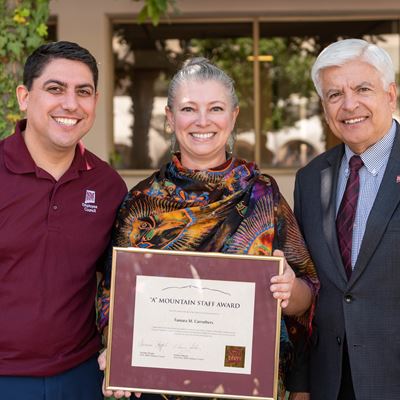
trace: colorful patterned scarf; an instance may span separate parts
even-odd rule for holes
[[[315,270],[305,246],[292,212],[280,193],[276,183],[270,176],[262,175],[254,163],[249,163],[239,159],[231,159],[215,170],[198,171],[185,169],[181,164],[178,157],[174,156],[171,162],[132,189],[128,194],[120,209],[117,220],[113,245],[121,247],[136,247],[188,251],[200,251],[271,256],[274,249],[283,249],[287,260],[297,275],[303,278],[309,284],[314,294],[319,289]],[[281,376],[284,376],[290,355],[291,346],[285,324],[283,322],[281,340]],[[290,339],[295,338],[297,330],[292,324],[289,333]],[[109,285],[106,282],[102,289],[106,298]],[[301,322],[306,326],[309,318],[305,316]],[[107,300],[102,306],[108,308]]]

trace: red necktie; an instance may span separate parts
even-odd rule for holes
[[[351,256],[353,227],[356,211],[359,192],[359,169],[363,166],[363,162],[360,157],[355,155],[351,157],[349,164],[350,173],[336,219],[336,227],[338,240],[343,262],[348,280],[352,273]]]

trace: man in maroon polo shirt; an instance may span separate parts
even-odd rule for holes
[[[13,135],[0,142],[0,367],[0,398],[10,400],[43,400],[100,400],[102,375],[97,366],[97,356],[101,343],[95,324],[96,271],[101,272],[103,255],[107,246],[116,211],[126,192],[126,186],[118,174],[109,166],[83,147],[80,141],[93,125],[97,96],[98,70],[96,60],[87,50],[74,43],[57,42],[42,46],[32,53],[25,63],[23,85],[18,86],[17,93],[20,109],[26,113],[26,119],[19,122]]]

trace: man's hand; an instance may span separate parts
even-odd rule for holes
[[[289,400],[310,400],[310,393],[306,393],[294,392],[295,393],[291,393],[289,397]]]
[[[103,379],[102,391],[104,396],[109,397],[113,396],[117,399],[124,398],[122,397],[130,398],[131,394],[131,392],[127,391],[118,391],[106,390],[105,387],[105,380]],[[100,370],[104,371],[106,367],[106,354],[107,350],[106,349],[99,355],[98,360],[98,362]],[[135,393],[135,397],[140,397],[141,393]]]

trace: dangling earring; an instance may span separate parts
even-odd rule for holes
[[[165,120],[164,125],[164,130],[167,135],[170,135],[170,154],[173,155],[178,151],[177,148],[177,142],[175,133],[167,121],[168,120]]]
[[[236,134],[233,130],[231,134],[229,137],[228,137],[226,145],[227,149],[227,152],[231,158],[232,156],[236,139]]]
[[[170,151],[171,155],[173,155],[177,152],[177,148],[176,144],[177,142],[175,132],[173,132],[171,133],[170,146]]]

